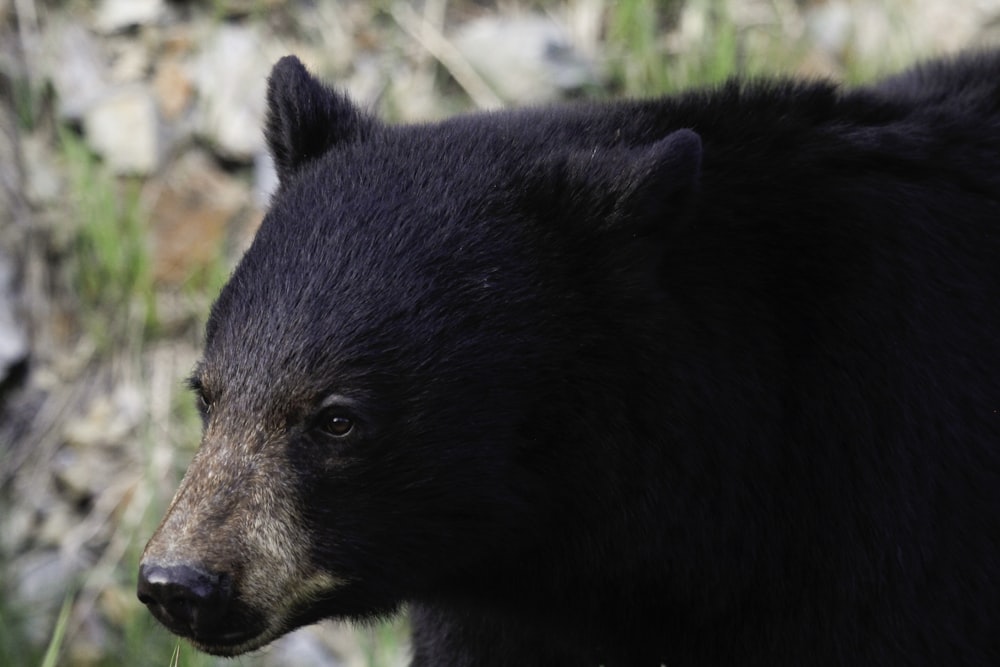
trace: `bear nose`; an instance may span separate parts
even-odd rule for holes
[[[222,619],[228,606],[230,595],[229,577],[209,572],[203,568],[186,565],[160,566],[153,564],[141,564],[139,570],[137,593],[139,599],[161,623],[176,634],[188,637],[202,636]]]

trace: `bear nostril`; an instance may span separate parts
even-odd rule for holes
[[[137,592],[139,600],[148,607],[155,617],[175,633],[187,636],[202,635],[221,620],[228,606],[230,591],[227,576],[208,572],[203,569],[186,565],[179,565],[166,567],[143,564],[139,569]]]

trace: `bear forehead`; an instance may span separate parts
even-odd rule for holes
[[[525,219],[504,210],[503,197],[430,182],[416,177],[406,181],[392,179],[391,148],[378,155],[332,154],[319,161],[276,198],[255,239],[214,306],[206,331],[206,367],[250,393],[264,391],[254,385],[263,374],[280,384],[325,383],[363,363],[366,375],[398,369],[464,348],[477,327],[498,330],[521,321],[528,329],[536,315],[516,317],[514,311],[539,298],[530,285],[538,285],[539,249]],[[352,174],[364,164],[375,170],[369,176]],[[444,179],[448,172],[435,170]]]
[[[415,128],[387,128],[364,143],[336,147],[305,167],[277,193],[261,230],[262,234],[280,233],[292,241],[308,239],[312,243],[329,245],[327,252],[340,252],[353,246],[377,241],[390,242],[402,235],[416,246],[406,257],[418,257],[418,252],[445,242],[439,235],[481,237],[483,225],[513,209],[514,186],[528,160],[528,148],[505,141],[497,131],[461,141],[443,127],[434,126],[436,130],[422,132]],[[365,256],[388,252],[377,248],[365,248]],[[293,247],[277,244],[283,250],[294,251]]]

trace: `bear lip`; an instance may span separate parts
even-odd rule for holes
[[[278,637],[281,633],[269,628],[259,632],[252,630],[238,630],[211,637],[193,637],[189,638],[190,643],[197,649],[209,654],[224,657],[230,657],[247,653],[263,646]]]
[[[191,632],[177,633],[184,637],[197,649],[213,655],[229,657],[247,653],[263,646],[281,635],[283,631],[266,622],[257,615],[240,608],[236,613],[228,615],[224,622],[210,629],[192,634]]]
[[[268,622],[250,622],[246,617],[242,628],[187,637],[189,642],[197,649],[209,654],[224,657],[231,657],[247,653],[263,647],[282,636],[298,628],[319,620],[323,615],[317,617],[307,605],[296,613],[288,613],[276,616]]]

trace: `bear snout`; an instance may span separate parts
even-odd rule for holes
[[[224,574],[212,573],[201,567],[186,565],[162,566],[143,562],[140,566],[137,590],[138,598],[160,622],[176,634],[186,637],[197,638],[212,634],[226,614],[231,596],[230,577]]]

